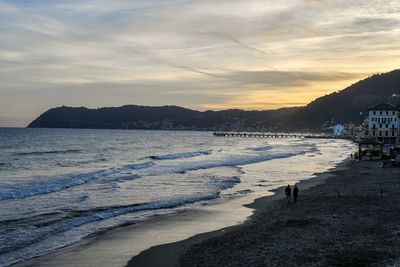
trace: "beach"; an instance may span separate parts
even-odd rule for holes
[[[261,138],[216,138],[209,132],[126,131],[118,130],[2,129],[0,133],[9,138],[0,156],[1,167],[0,192],[0,267],[15,264],[41,266],[124,266],[134,256],[152,247],[184,240],[196,235],[244,223],[254,210],[245,206],[257,199],[273,194],[272,190],[290,184],[309,179],[334,167],[345,159],[354,149],[354,144],[346,140],[326,140],[299,138],[273,138],[268,140]],[[47,142],[49,135],[56,141],[52,143]],[[154,142],[149,145],[150,137]]]
[[[288,204],[284,198],[283,188],[277,189],[275,195],[257,199],[251,206],[256,211],[244,224],[196,236],[179,242],[153,247],[132,258],[127,266],[292,266],[380,266],[395,265],[399,263],[400,251],[398,246],[400,239],[400,203],[398,199],[400,188],[400,168],[380,168],[381,161],[359,161],[347,160],[335,168],[316,177],[299,183],[300,192],[298,202]]]

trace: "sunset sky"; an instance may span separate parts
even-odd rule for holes
[[[24,126],[38,115],[50,108],[63,105],[92,107],[118,106],[126,104],[157,105],[173,104],[200,110],[233,108],[254,109],[273,109],[282,107],[303,105],[317,97],[343,88],[374,73],[389,71],[400,67],[400,0],[312,0],[194,1],[112,0],[63,1],[41,0],[0,0],[0,126]]]

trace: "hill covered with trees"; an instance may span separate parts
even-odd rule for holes
[[[82,107],[59,107],[48,110],[32,122],[28,127],[37,128],[91,128],[114,129],[153,129],[176,130],[218,130],[247,131],[251,130],[258,131],[317,131],[328,124],[337,123],[360,123],[365,117],[365,111],[370,106],[383,102],[398,104],[400,91],[400,70],[395,70],[387,73],[377,74],[360,81],[342,90],[316,99],[303,107],[284,108],[275,110],[249,111],[234,109],[219,111],[198,111],[175,106],[162,106],[158,107],[131,105],[93,109]]]

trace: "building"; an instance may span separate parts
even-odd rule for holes
[[[394,144],[399,143],[400,131],[400,114],[395,105],[384,103],[373,106],[368,109],[368,130],[367,134],[368,138],[377,140],[386,144]]]
[[[332,127],[332,132],[334,136],[342,136],[346,133],[345,129],[345,126],[342,124],[337,124]]]
[[[364,118],[366,119],[360,124],[355,124],[351,123],[347,125],[347,135],[353,139],[354,140],[364,140],[366,131],[368,128],[368,118]]]

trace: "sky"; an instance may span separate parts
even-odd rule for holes
[[[0,0],[0,126],[24,126],[47,109],[58,106],[85,106],[91,108],[129,104],[148,105],[176,105],[199,110],[237,108],[249,110],[274,109],[282,107],[301,106],[320,96],[342,89],[372,74],[390,71],[400,67],[400,0],[231,0],[212,1],[172,0],[139,0],[64,0]]]

